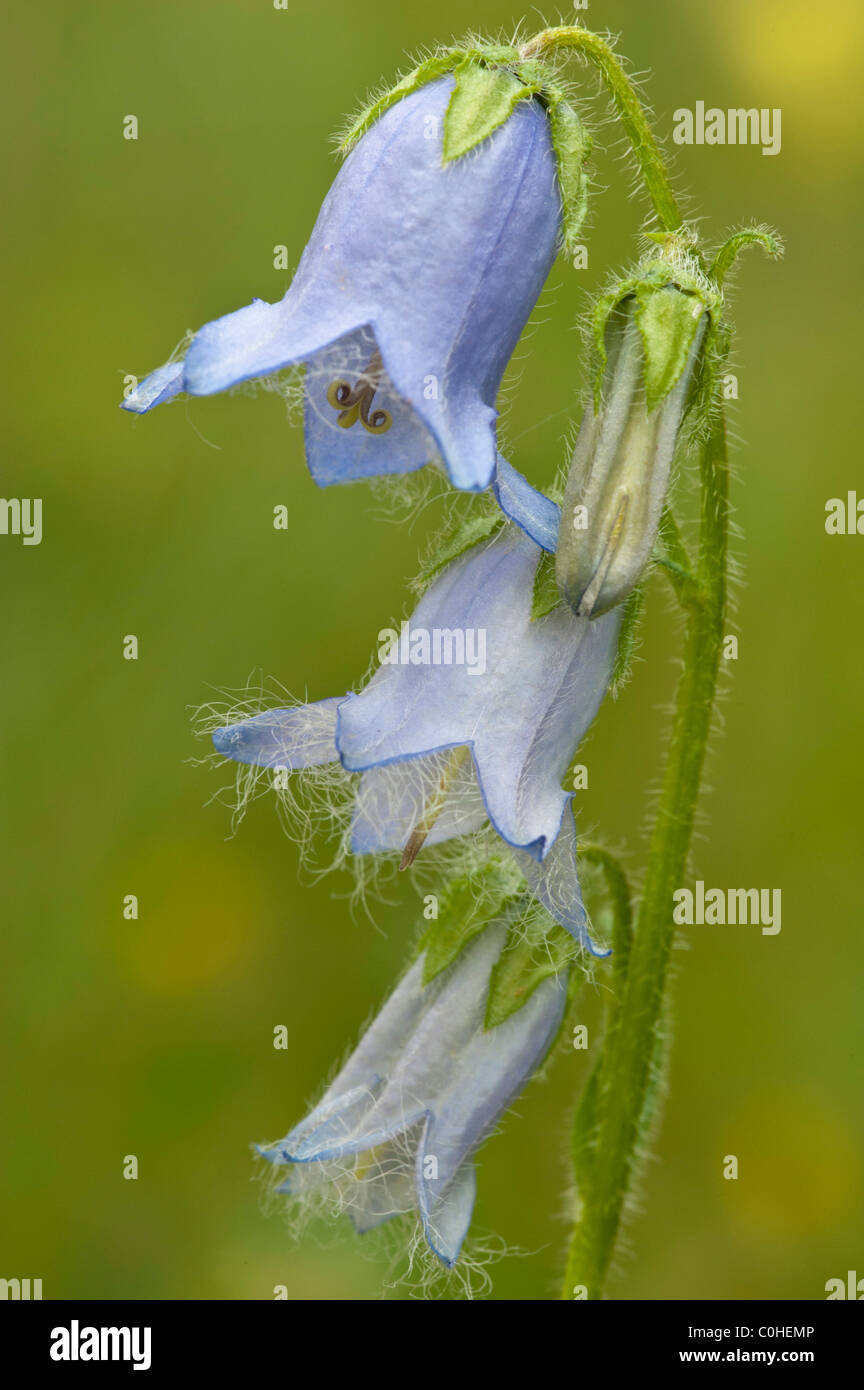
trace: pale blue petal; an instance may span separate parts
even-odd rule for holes
[[[607,688],[615,658],[619,617],[613,613],[593,624],[561,605],[541,620],[531,620],[532,586],[540,549],[518,530],[509,528],[450,565],[423,596],[409,623],[411,629],[456,631],[475,635],[477,656],[481,633],[485,642],[485,672],[468,664],[382,664],[362,693],[348,698],[339,708],[336,741],[345,768],[360,771],[450,748],[470,746],[482,798],[495,828],[506,841],[542,859],[558,833],[569,795],[560,784],[574,751],[595,716]]]
[[[325,1097],[308,1117],[297,1126],[282,1140],[275,1144],[258,1147],[259,1155],[277,1165],[320,1158],[330,1148],[337,1148],[354,1133],[363,1116],[373,1105],[376,1092],[380,1087],[380,1079],[372,1073],[366,1079],[366,1084],[343,1090],[338,1094]]]
[[[474,1163],[469,1160],[462,1164],[447,1187],[432,1198],[428,1209],[421,1216],[427,1243],[440,1260],[450,1269],[456,1263],[471,1223],[476,1196],[476,1176]],[[417,1155],[418,1167],[422,1171],[423,1153],[422,1148]]]
[[[469,1225],[474,1201],[473,1156],[544,1057],[560,1025],[566,996],[566,977],[544,980],[518,1012],[491,1031],[484,1028],[490,973],[506,938],[507,927],[500,921],[489,926],[446,971],[424,988],[422,958],[412,966],[317,1107],[284,1141],[263,1151],[272,1162],[301,1164],[304,1169],[368,1152],[371,1160],[357,1171],[346,1207],[358,1231],[368,1230],[415,1205],[431,1248],[447,1266],[456,1262]],[[413,1145],[414,1163],[406,1162],[406,1145]]]
[[[223,756],[237,762],[269,768],[282,768],[294,770],[336,761],[338,757],[334,741],[338,706],[344,701],[345,696],[329,698],[312,704],[269,711],[214,731],[212,738],[215,749]]]
[[[375,767],[362,774],[357,792],[351,834],[351,850],[357,854],[381,853],[403,848],[440,785],[448,766],[449,753],[444,752]],[[472,759],[468,758],[449,778],[447,798],[424,842],[431,846],[456,836],[469,834],[478,829],[487,821],[488,815],[478,783]]]
[[[307,464],[317,484],[323,485],[385,473],[409,473],[438,458],[440,447],[412,406],[401,397],[383,367],[375,374],[376,388],[369,406],[369,423],[358,419],[348,429],[339,424],[343,412],[327,398],[335,383],[344,383],[352,388],[362,381],[372,381],[366,372],[377,346],[369,329],[361,329],[338,339],[332,346],[317,354],[308,365],[304,385],[304,415]]]
[[[121,408],[127,411],[139,414],[145,413],[155,406],[171,400],[183,389],[184,365],[182,361],[168,363],[156,369],[138,383],[137,387],[121,402]]]
[[[554,553],[557,547],[558,533],[561,513],[557,504],[531,485],[503,456],[499,453],[493,490],[500,507],[507,517],[518,525],[520,529],[546,551]]]
[[[441,1073],[422,1147],[422,1158],[418,1153],[418,1186],[421,1216],[426,1220],[434,1218],[438,1201],[446,1195],[450,1183],[468,1156],[484,1141],[523,1088],[547,1052],[559,1028],[566,999],[566,974],[544,980],[519,1010],[493,1029],[485,1030],[483,1024],[488,986],[481,992],[474,1031],[469,1041],[460,1048],[453,1048]],[[437,1177],[423,1178],[424,1165],[431,1157],[437,1161]],[[419,1039],[415,1040],[414,1056],[419,1050]]]
[[[548,855],[541,863],[522,851],[513,851],[514,857],[532,892],[551,916],[594,956],[602,958],[611,954],[610,950],[596,947],[589,936],[587,916],[584,906],[578,877],[577,860],[577,838],[573,816],[568,811],[563,820],[561,831]]]

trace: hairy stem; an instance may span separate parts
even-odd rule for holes
[[[597,67],[612,97],[616,110],[628,137],[659,221],[665,230],[675,232],[681,228],[683,220],[675,199],[661,153],[635,89],[610,45],[603,38],[577,25],[552,28],[541,32],[526,43],[520,52],[523,58],[533,58],[555,50],[572,50],[582,54]]]
[[[590,1153],[586,1158],[584,1124],[574,1134],[574,1159],[580,1191],[580,1207],[570,1247],[562,1298],[571,1299],[583,1288],[591,1299],[601,1298],[639,1156],[640,1138],[650,1113],[658,1038],[673,939],[672,896],[685,874],[715,694],[724,630],[726,586],[728,477],[724,418],[719,411],[701,448],[701,523],[698,568],[699,599],[689,605],[683,670],[678,688],[674,724],[651,843],[649,863],[631,949],[624,992],[600,1062],[593,1105]]]

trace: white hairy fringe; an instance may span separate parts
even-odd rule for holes
[[[355,878],[350,900],[368,911],[371,899],[388,901],[388,889],[398,878],[401,850],[365,855],[354,854],[351,849],[351,831],[359,774],[347,772],[338,761],[277,776],[276,770],[232,762],[214,751],[193,761],[197,765],[231,768],[232,781],[216,790],[208,800],[227,806],[231,813],[231,835],[235,834],[251,803],[272,793],[284,833],[298,846],[303,868],[314,880],[335,870],[349,869]],[[424,848],[410,871],[412,883],[419,893],[440,891],[443,879],[455,875],[476,875],[491,856],[506,858],[506,850],[488,822],[479,830]],[[258,683],[251,681],[243,689],[221,691],[222,699],[210,701],[194,710],[193,723],[197,735],[208,740],[215,730],[279,707],[302,708],[303,704],[273,681]],[[399,796],[404,796],[405,778],[414,767],[420,788],[423,775],[419,759],[400,764]],[[319,715],[309,709],[310,727]],[[514,865],[514,891],[520,877]],[[480,880],[477,891],[484,891]]]
[[[198,765],[230,767],[234,782],[218,789],[208,801],[228,806],[231,812],[231,835],[235,834],[251,803],[270,792],[275,795],[278,814],[286,834],[300,846],[304,863],[317,875],[330,869],[342,867],[349,854],[347,841],[357,777],[344,771],[339,762],[297,771],[277,778],[276,770],[232,762],[214,751],[194,762]],[[278,707],[303,707],[275,681],[257,684],[251,680],[243,689],[219,691],[223,699],[209,702],[193,710],[193,725],[198,736],[209,740],[215,730],[253,717]],[[331,842],[336,846],[334,860],[322,868],[314,864],[314,842],[319,829],[325,829]],[[310,710],[310,727],[314,726],[317,714]]]
[[[526,1253],[490,1233],[465,1240],[456,1265],[448,1270],[429,1248],[417,1211],[414,1187],[416,1150],[419,1128],[396,1136],[378,1149],[378,1180],[383,1181],[385,1172],[394,1201],[387,1221],[360,1236],[345,1219],[364,1210],[361,1184],[376,1164],[375,1154],[369,1152],[306,1164],[276,1165],[265,1162],[261,1174],[263,1212],[268,1215],[279,1211],[293,1244],[312,1237],[324,1249],[341,1243],[346,1235],[353,1235],[355,1246],[365,1258],[388,1265],[384,1289],[405,1289],[412,1298],[470,1300],[487,1296],[493,1287],[488,1268],[502,1258]],[[276,1189],[289,1175],[293,1190],[282,1194]]]
[[[347,772],[338,761],[276,776],[276,770],[228,761],[215,752],[194,761],[197,765],[230,766],[234,781],[216,790],[208,801],[228,806],[231,812],[231,833],[235,835],[250,803],[271,792],[284,833],[299,847],[302,868],[315,880],[336,870],[350,870],[355,883],[348,895],[354,908],[360,907],[372,918],[372,901],[392,902],[389,893],[400,874],[401,850],[356,855],[351,849],[351,828],[360,774]],[[423,848],[409,871],[412,885],[422,898],[426,893],[440,894],[442,886],[453,877],[476,876],[477,903],[493,903],[492,887],[480,873],[491,858],[498,858],[512,881],[512,893],[525,892],[524,903],[507,917],[513,932],[537,936],[537,950],[552,959],[545,933],[536,932],[539,914],[548,930],[552,920],[529,894],[527,883],[488,820],[480,829]],[[250,684],[242,690],[223,692],[225,702],[213,701],[197,708],[192,718],[198,735],[208,739],[215,730],[278,707],[303,708],[273,681],[267,686]],[[414,769],[419,789],[426,785],[420,759],[399,763],[398,797],[404,798],[405,778]],[[579,963],[589,980],[595,976],[589,953],[581,952]],[[559,893],[553,867],[548,884],[554,900]],[[309,709],[310,728],[318,716],[313,707]],[[427,756],[446,761],[447,753]],[[388,820],[390,808],[385,805],[384,820]],[[322,858],[321,844],[329,847]],[[562,866],[561,885],[567,880]]]
[[[231,388],[228,394],[255,397],[262,391],[280,396],[284,402],[288,424],[293,427],[302,425],[303,413],[305,368],[303,364],[294,364],[269,375],[254,378],[241,382]]]

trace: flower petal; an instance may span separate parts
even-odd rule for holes
[[[169,388],[205,396],[296,363],[308,364],[311,392],[306,415],[309,466],[321,484],[378,473],[409,471],[440,455],[456,487],[482,490],[491,482],[496,464],[495,401],[501,378],[555,258],[561,215],[555,160],[545,112],[536,100],[524,100],[472,155],[443,164],[441,134],[454,80],[447,76],[402,99],[372,126],[343,165],[324,203],[289,290],[278,305],[260,300],[205,325],[193,339],[183,369],[174,373]],[[345,355],[361,333],[373,338],[387,377],[391,428],[365,437],[361,425],[342,425],[338,438],[328,439],[322,431],[320,388],[332,354]],[[152,376],[124,407],[143,411],[167,397]]]
[[[435,796],[444,776],[448,777],[447,797],[425,838],[425,844],[434,845],[455,836],[468,834],[480,828],[488,818],[471,758],[467,759],[457,771],[448,775],[449,754],[445,752],[372,768],[362,774],[357,794],[351,836],[352,851],[357,854],[368,854],[402,849]]]
[[[259,1154],[273,1164],[305,1162],[342,1152],[342,1144],[349,1142],[365,1114],[373,1104],[376,1091],[381,1085],[380,1079],[372,1073],[367,1080],[367,1084],[348,1089],[322,1101],[307,1118],[294,1128],[286,1138],[273,1145],[257,1147]]]
[[[385,664],[380,667],[362,693],[348,698],[339,708],[336,741],[345,768],[356,771],[465,745],[471,748],[481,794],[494,827],[506,841],[542,859],[558,833],[569,796],[560,783],[576,746],[592,721],[608,686],[615,654],[619,618],[615,613],[593,624],[562,606],[535,623],[531,619],[532,584],[540,550],[527,536],[509,528],[451,564],[424,595],[411,619],[410,629],[457,634],[467,649],[472,633],[476,644],[485,643],[485,669],[467,664]]]
[[[306,458],[312,477],[321,486],[387,473],[409,473],[438,458],[440,448],[412,406],[399,395],[383,365],[375,366],[378,346],[368,326],[341,338],[315,355],[307,365],[304,387],[304,411]],[[334,399],[334,388],[351,389],[364,384],[375,393],[364,401],[365,419],[357,407],[346,410]]]
[[[468,1160],[462,1164],[446,1188],[433,1196],[422,1218],[426,1240],[432,1250],[449,1269],[456,1263],[471,1223],[476,1196],[476,1173],[473,1161]],[[423,1150],[418,1152],[418,1167],[422,1166]]]
[[[439,1201],[446,1197],[449,1184],[468,1156],[481,1144],[522,1089],[546,1053],[559,1028],[566,998],[566,976],[550,977],[537,987],[523,1007],[494,1029],[484,1030],[483,1023],[488,986],[488,970],[477,1000],[473,1035],[463,1046],[450,1052],[443,1081],[429,1105],[431,1118],[418,1159],[418,1192],[421,1216],[425,1222],[433,1219]],[[431,1158],[435,1159],[435,1177],[428,1176]],[[488,928],[479,941],[491,934]]]
[[[143,379],[131,393],[121,402],[121,409],[138,414],[144,414],[154,407],[173,399],[183,388],[184,364],[182,360],[177,362],[170,362],[156,369]]]
[[[295,770],[338,760],[334,739],[338,707],[345,700],[344,696],[330,698],[311,704],[269,711],[214,731],[212,739],[216,751],[233,761],[268,768]]]
[[[561,512],[557,504],[534,487],[499,453],[493,490],[500,507],[507,517],[518,525],[520,529],[546,551],[554,553],[557,543]]]
[[[513,850],[514,857],[530,888],[541,904],[559,924],[595,957],[602,958],[611,954],[610,950],[596,947],[589,936],[587,916],[583,902],[577,867],[577,838],[573,815],[565,814],[560,833],[549,853],[541,863],[525,852]]]
[[[474,1199],[473,1155],[543,1058],[560,1025],[566,994],[566,977],[545,979],[519,1011],[490,1031],[484,1028],[490,973],[506,939],[507,926],[499,920],[486,928],[449,968],[423,987],[423,957],[414,963],[317,1107],[284,1141],[263,1151],[272,1162],[299,1164],[296,1175],[280,1188],[299,1196],[334,1181],[341,1204],[361,1232],[416,1206],[430,1247],[447,1266],[455,1263],[470,1222]]]

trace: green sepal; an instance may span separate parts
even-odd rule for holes
[[[617,651],[610,684],[612,697],[616,698],[630,677],[633,661],[638,644],[637,637],[644,607],[644,596],[642,584],[638,584],[622,603],[622,617],[618,637]]]
[[[596,367],[594,379],[594,407],[597,414],[601,408],[603,380],[607,361],[606,336],[610,318],[631,296],[637,299],[636,318],[644,348],[646,400],[650,412],[671,392],[683,372],[701,316],[708,313],[709,329],[719,315],[722,298],[712,288],[694,259],[679,250],[677,258],[656,257],[645,262],[634,275],[620,282],[598,299],[593,312],[593,335],[596,353]]]
[[[591,137],[586,132],[576,111],[556,89],[546,89],[547,115],[552,143],[556,158],[562,206],[562,240],[564,253],[571,257],[574,253],[587,210],[589,185],[585,167],[592,145]]]
[[[544,550],[536,568],[533,585],[531,617],[531,621],[535,621],[547,615],[561,602],[561,595],[555,576],[555,555]]]
[[[448,49],[425,60],[403,77],[391,88],[373,102],[366,106],[350,123],[340,138],[339,151],[346,155],[375,122],[391,107],[429,82],[454,70],[464,57],[463,49]]]
[[[533,97],[536,89],[526,85],[506,68],[491,67],[466,57],[454,70],[454,85],[444,119],[442,151],[445,164],[461,157],[481,143],[509,118],[518,102]]]
[[[645,358],[645,383],[647,408],[650,412],[670,393],[680,378],[687,363],[699,323],[706,309],[704,298],[694,293],[683,291],[670,284],[659,288],[640,285],[636,292],[638,306],[636,317],[642,339]]]
[[[459,876],[450,880],[438,899],[438,916],[424,934],[419,945],[419,952],[425,952],[422,983],[426,985],[455,960],[468,943],[524,891],[524,881],[512,861],[492,857],[478,872]]]
[[[497,509],[480,511],[461,519],[447,532],[426,557],[416,578],[412,582],[412,587],[416,593],[422,593],[443,569],[470,549],[493,536],[506,522],[504,515]]]
[[[580,953],[575,940],[543,910],[536,909],[527,916],[519,915],[511,922],[503,949],[492,970],[485,1019],[485,1029],[495,1028],[523,1007],[538,986],[546,979],[567,969]]]

